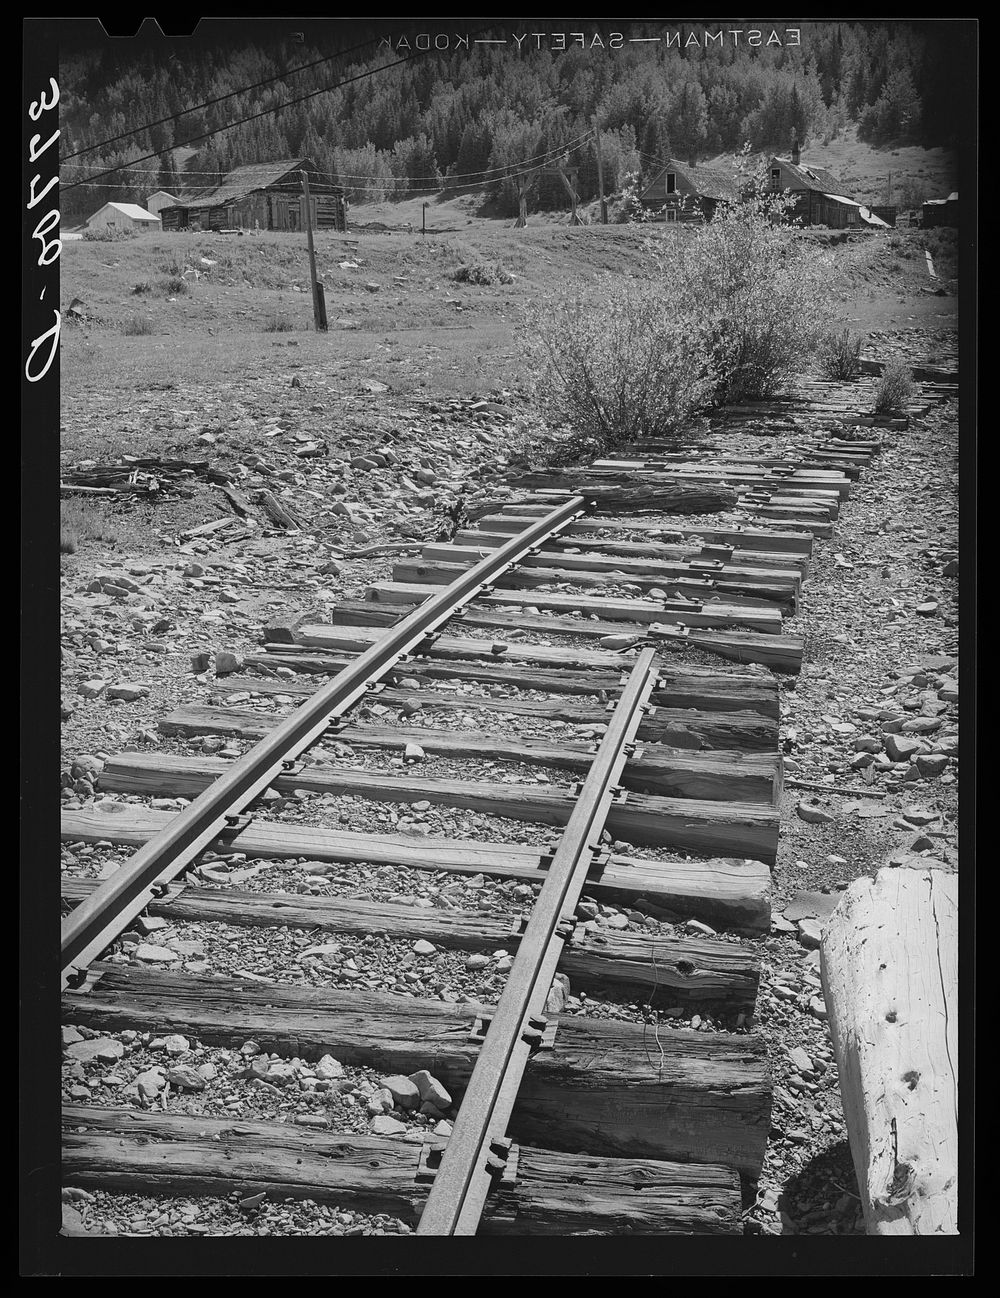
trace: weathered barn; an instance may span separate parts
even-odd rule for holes
[[[654,219],[670,222],[690,222],[710,219],[720,201],[736,199],[736,186],[734,180],[725,173],[668,159],[665,166],[640,193],[639,200],[643,207],[650,211]]]
[[[145,205],[147,210],[152,213],[159,215],[165,207],[174,205],[180,201],[176,196],[170,194],[163,190],[159,190],[148,198]]]
[[[346,230],[346,215],[342,189],[324,181],[312,160],[305,158],[281,160],[238,167],[229,172],[220,183],[195,195],[180,198],[176,204],[163,210],[163,226],[165,230],[189,229],[301,230],[306,228],[305,200],[302,189],[301,173],[305,171],[309,177],[310,197],[309,223],[313,229]]]
[[[957,227],[959,223],[958,212],[958,191],[948,195],[946,199],[927,200],[921,205],[922,224],[924,228],[929,228],[945,226],[950,227]]]
[[[112,202],[107,202],[85,222],[85,228],[92,230],[115,228],[136,231],[160,229],[160,218],[151,212],[135,204]]]
[[[825,169],[801,164],[799,146],[795,143],[788,158],[773,156],[769,163],[769,180],[771,190],[776,193],[790,193],[795,201],[789,213],[790,218],[807,225],[822,225],[834,228],[884,228],[888,223],[859,202],[844,193],[845,185]]]

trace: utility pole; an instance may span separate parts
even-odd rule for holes
[[[595,136],[598,170],[599,194],[601,217],[602,224],[608,224],[608,212],[604,189],[603,166],[600,131],[595,116]]]
[[[328,326],[325,302],[324,286],[317,278],[312,223],[312,210],[307,171],[303,170],[300,173],[302,182],[304,201],[304,219],[306,228],[310,267],[310,273],[315,327],[317,331],[327,331]]]

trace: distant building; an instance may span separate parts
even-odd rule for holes
[[[943,227],[957,227],[959,223],[958,214],[958,191],[949,194],[946,199],[928,200],[922,204],[922,224],[924,228]]]
[[[160,190],[149,197],[146,202],[146,206],[147,210],[157,215],[166,207],[174,205],[180,201],[177,197],[170,194],[165,191]]]
[[[834,228],[885,228],[889,223],[876,215],[858,201],[844,193],[846,186],[829,172],[816,166],[806,166],[801,162],[799,146],[796,141],[788,158],[773,156],[769,163],[769,188],[776,193],[790,193],[795,201],[788,215],[806,225],[822,225]]]
[[[305,200],[302,190],[301,174],[304,170],[309,176],[310,194],[309,221],[313,229],[346,230],[346,214],[342,190],[322,178],[315,164],[308,157],[248,165],[235,168],[218,184],[195,194],[179,198],[175,204],[162,208],[163,230],[196,229],[301,230],[306,228]]]
[[[126,229],[136,231],[153,229],[160,230],[160,218],[153,213],[135,204],[108,202],[85,221],[85,228],[94,230],[111,228]]]
[[[725,173],[668,159],[664,166],[639,194],[639,202],[650,212],[653,219],[674,222],[690,223],[711,219],[719,202],[736,199],[736,183]]]

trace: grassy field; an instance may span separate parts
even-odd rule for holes
[[[79,298],[84,318],[66,316],[62,337],[63,455],[67,460],[188,446],[190,428],[223,425],[234,405],[260,420],[275,412],[273,383],[289,384],[296,371],[318,379],[332,400],[382,384],[379,407],[522,388],[526,381],[517,341],[526,305],[562,287],[577,286],[601,306],[599,274],[642,275],[641,251],[649,238],[668,246],[685,232],[660,226],[569,226],[564,215],[532,216],[527,229],[472,215],[476,200],[466,196],[431,205],[426,237],[412,224],[422,214],[422,199],[355,210],[351,234],[318,233],[317,266],[326,288],[329,333],[314,332],[305,236],[277,233],[240,236],[206,233],[147,234],[119,242],[68,241],[62,259],[62,310]],[[836,322],[862,332],[925,325],[936,328],[955,322],[953,235],[946,231],[899,230],[843,238],[829,231],[804,231],[800,237],[831,264],[830,304]],[[923,248],[931,249],[941,281],[929,280]],[[944,282],[948,296],[933,295]]]

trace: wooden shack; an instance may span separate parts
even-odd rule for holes
[[[733,179],[722,172],[708,168],[685,164],[669,158],[664,166],[639,194],[639,201],[651,214],[653,219],[668,222],[700,222],[711,218],[719,202],[736,199],[736,185]]]
[[[136,204],[109,201],[88,218],[84,227],[89,230],[107,229],[112,228],[137,232],[160,229],[160,217]]]
[[[347,230],[343,190],[324,179],[312,159],[302,158],[247,165],[235,168],[218,184],[196,194],[179,198],[174,205],[163,209],[161,217],[164,230],[198,229],[279,230],[298,231],[306,228],[307,219],[313,229]],[[303,171],[309,176],[310,210],[307,218],[302,182]]]

